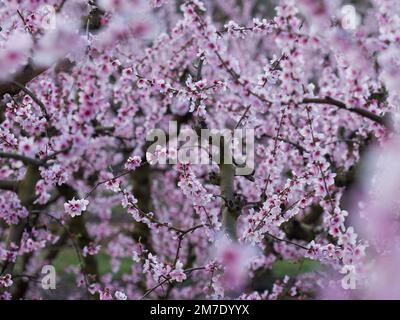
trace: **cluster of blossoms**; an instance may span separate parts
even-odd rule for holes
[[[125,0],[117,1],[51,0],[23,1],[5,0],[0,7],[0,299],[33,299],[47,297],[53,292],[44,292],[38,283],[42,267],[60,261],[66,266],[58,271],[57,281],[75,280],[76,286],[58,286],[57,297],[111,300],[142,299],[304,299],[318,297],[382,297],[399,298],[400,278],[395,275],[399,265],[399,168],[400,44],[400,7],[397,0],[367,0],[354,4],[353,16],[343,16],[344,0],[290,0],[268,1],[265,7],[258,0],[234,1],[192,0]],[[148,135],[157,128],[167,132],[171,122],[177,123],[177,132],[211,130],[249,130],[254,133],[254,171],[247,175],[236,175],[237,161],[216,163],[211,155],[222,153],[224,147],[212,145],[211,150],[186,150],[210,153],[210,163],[201,165],[179,160],[180,146],[172,148],[159,144],[150,153]],[[298,271],[287,274],[276,272],[282,264],[294,265]],[[177,137],[167,136],[170,145]]]

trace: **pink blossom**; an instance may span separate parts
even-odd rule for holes
[[[178,261],[177,261],[176,265],[173,271],[171,272],[170,273],[171,279],[177,281],[177,282],[181,282],[187,279],[186,275],[183,270],[183,266],[182,262]]]
[[[132,157],[128,158],[125,164],[125,168],[128,170],[133,170],[138,167],[140,166],[141,162],[141,158],[137,156]]]
[[[83,248],[82,255],[85,257],[89,255],[96,255],[99,251],[101,247],[100,245],[95,245],[92,243],[88,245],[90,246],[86,246]]]
[[[7,287],[5,288],[12,286],[13,282],[10,274],[7,274],[3,276],[0,276],[0,286],[3,287]]]
[[[221,279],[224,286],[229,289],[239,289],[246,281],[250,261],[255,254],[254,248],[245,245],[241,245],[233,242],[223,235],[220,235],[217,239],[214,250],[214,256],[222,265],[224,273]]]
[[[63,205],[66,213],[70,215],[71,217],[80,216],[83,211],[86,211],[87,206],[89,203],[89,201],[85,199],[81,199],[75,200],[75,198],[74,198]]]
[[[115,298],[118,300],[127,300],[127,297],[125,293],[121,291],[116,291],[114,294]]]

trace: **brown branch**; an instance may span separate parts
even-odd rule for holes
[[[71,146],[64,148],[60,150],[53,152],[53,153],[46,156],[42,159],[40,160],[41,164],[41,165],[45,165],[48,161],[53,159],[58,155],[67,152],[71,149]]]
[[[3,82],[5,83],[0,83],[0,99],[2,99],[4,95],[8,93],[12,96],[18,94],[21,90],[20,86],[24,86],[41,74],[49,69],[45,67],[40,67],[35,65],[31,62],[21,71],[13,77],[13,81]],[[70,60],[65,58],[59,61],[55,66],[55,70],[59,69],[62,70],[66,70],[74,64]],[[19,85],[14,84],[18,83]]]
[[[23,206],[29,210],[34,199],[33,195],[35,194],[35,187],[37,182],[40,178],[40,174],[37,166],[28,165],[24,178],[18,183],[17,188],[17,194],[22,206]],[[19,246],[21,241],[22,235],[27,223],[28,219],[24,218],[19,220],[18,224],[12,225],[9,232],[6,245],[6,250],[11,250],[14,244]],[[3,265],[0,274],[7,273],[12,274],[16,262],[8,261]]]
[[[13,84],[21,90],[31,97],[34,102],[39,106],[43,115],[46,119],[49,124],[51,120],[48,113],[47,112],[46,108],[42,101],[31,91],[22,84],[16,81],[12,81]]]
[[[56,13],[62,12],[61,11],[66,2],[66,0],[61,0],[61,2],[57,7],[55,11],[56,11]]]
[[[11,153],[0,152],[0,158],[10,159],[19,160],[23,162],[23,163],[27,165],[31,165],[38,166],[43,165],[43,161],[25,156],[19,154]]]
[[[242,122],[245,118],[250,109],[251,105],[248,105],[238,122],[235,127],[235,129],[239,128]]]
[[[17,181],[1,180],[0,181],[0,188],[1,190],[12,191],[16,191],[18,182]]]
[[[275,139],[282,142],[286,143],[294,147],[300,151],[302,153],[306,153],[307,151],[306,149],[297,143],[296,143],[284,138],[276,137],[273,136],[268,134],[264,134],[264,136],[271,139]]]
[[[388,125],[384,117],[379,116],[369,111],[365,110],[361,108],[350,108],[344,103],[330,97],[326,97],[324,98],[307,98],[303,99],[302,103],[305,104],[321,104],[332,105],[338,107],[339,109],[348,110],[348,111],[359,115],[370,120],[387,127]]]
[[[153,292],[158,288],[171,280],[172,279],[168,276],[152,288],[146,291],[145,294],[138,300],[142,300],[145,298]],[[182,272],[187,273],[191,273],[191,272],[204,270],[207,268],[203,267],[195,267],[193,268],[187,269]]]
[[[22,21],[26,30],[27,31],[28,31],[31,36],[34,42],[35,40],[35,38],[30,27],[27,24],[25,19],[20,10],[17,10],[17,13],[20,18]]]
[[[145,294],[138,300],[143,300],[145,298],[158,288],[167,282],[170,281],[170,277],[166,277],[163,281],[159,282],[157,285],[145,292]]]
[[[45,71],[46,71],[46,68],[41,68],[37,67],[32,64],[28,64],[28,66],[23,69],[19,74],[15,76],[14,81],[22,85],[25,85],[39,75]],[[11,81],[11,82],[0,83],[0,98],[1,98],[7,93],[11,95],[15,95],[21,91],[21,89],[17,86]]]
[[[220,184],[221,196],[225,199],[225,203],[222,206],[222,224],[227,233],[233,238],[231,239],[236,239],[236,221],[238,214],[233,205],[234,201],[234,186],[235,168],[233,164],[225,163],[225,154],[229,153],[230,155],[229,144],[223,137],[222,142],[222,146],[220,149]]]
[[[176,253],[175,258],[173,263],[173,267],[175,268],[179,258],[180,251],[182,247],[182,242],[184,237],[188,234],[195,231],[196,230],[206,226],[208,225],[200,224],[190,228],[185,231],[182,231],[178,238],[178,244]]]
[[[25,156],[20,154],[12,153],[0,152],[0,158],[8,159],[12,159],[21,161],[26,165],[31,165],[39,167],[40,166],[48,166],[47,162],[53,159],[58,155],[67,151],[71,149],[68,147],[54,152],[53,153],[46,156],[42,159],[38,159]]]
[[[264,233],[269,237],[270,237],[275,240],[280,242],[284,242],[295,246],[297,247],[308,251],[309,249],[309,248],[286,239],[282,239],[275,236],[267,232],[268,233]]]

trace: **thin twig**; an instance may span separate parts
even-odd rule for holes
[[[16,81],[13,81],[12,83],[21,90],[25,92],[28,96],[30,96],[33,100],[40,108],[44,117],[45,117],[48,123],[50,124],[51,120],[48,114],[45,106],[41,100],[30,90],[23,85]]]
[[[309,248],[286,239],[282,239],[275,236],[267,232],[266,235],[274,239],[275,240],[280,242],[284,242],[295,246],[308,251],[309,249]]]

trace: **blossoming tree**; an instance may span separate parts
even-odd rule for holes
[[[113,299],[210,299],[229,298],[252,299],[305,299],[319,297],[399,297],[399,293],[388,286],[399,282],[374,277],[398,268],[398,195],[400,179],[397,132],[397,109],[400,103],[400,6],[397,0],[344,1],[340,0],[287,0],[271,1],[243,0],[92,0],[2,0],[0,10],[0,299],[64,298]],[[254,168],[249,175],[235,175],[237,163],[214,162],[197,165],[189,161],[165,162],[178,151],[160,146],[150,153],[147,134],[156,128],[166,130],[173,120],[179,131],[250,129],[254,134]],[[57,288],[52,292],[41,287],[42,267],[66,260],[64,270],[57,269]],[[281,263],[294,265],[296,272],[275,272]],[[360,173],[371,178],[372,182],[359,179]],[[369,145],[375,145],[373,153],[367,157]],[[222,154],[224,144],[215,151]]]

